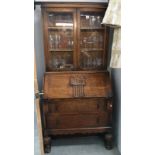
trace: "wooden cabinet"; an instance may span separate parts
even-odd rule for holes
[[[112,128],[112,93],[110,76],[107,70],[108,42],[109,44],[109,29],[104,25],[100,25],[104,15],[108,4],[74,3],[64,3],[60,4],[52,3],[44,3],[42,5],[44,40],[45,64],[46,72],[44,76],[44,84],[43,88],[44,92],[42,108],[43,128],[45,151],[49,152],[50,141],[49,136],[73,134],[77,134],[106,133],[111,134]]]
[[[108,32],[107,27],[101,24],[106,8],[104,7],[99,8],[91,7],[87,8],[83,7],[76,7],[72,8],[67,6],[64,8],[58,6],[54,7],[45,7],[43,12],[44,22],[44,36],[46,67],[46,71],[55,71],[88,70],[101,70],[106,69],[107,63],[107,54]]]

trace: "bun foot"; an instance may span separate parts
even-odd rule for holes
[[[49,137],[44,137],[44,152],[46,153],[50,153],[51,151],[51,138]]]
[[[46,153],[50,153],[51,151],[51,145],[45,145],[44,148],[44,152]]]
[[[104,139],[105,148],[108,150],[111,150],[113,147],[113,135],[110,133],[106,133]]]

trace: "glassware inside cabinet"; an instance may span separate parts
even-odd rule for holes
[[[88,51],[82,51],[80,55],[80,60],[81,58],[80,62],[81,62],[80,64],[81,68],[86,69],[95,69],[99,68],[97,69],[102,69],[103,64],[102,53],[103,52],[96,52],[92,51],[86,52]]]
[[[73,57],[72,53],[68,52],[54,52],[51,54],[51,58],[49,62],[49,66],[50,70],[59,70],[57,71],[62,70],[72,70],[73,68],[73,61],[72,57]]]
[[[49,50],[60,49],[71,49],[69,50],[73,49],[73,36],[72,31],[64,30],[53,31],[53,30],[51,31],[50,29],[49,34]]]
[[[73,26],[73,17],[71,13],[54,13],[52,12],[48,14],[48,26],[51,27],[65,27],[72,28]]]
[[[80,21],[81,28],[101,28],[102,27],[101,23],[104,15],[103,16],[103,11],[102,13],[100,12],[82,12],[80,16],[80,19],[81,23]]]
[[[59,13],[55,12],[50,12],[48,15],[48,50],[50,53],[51,59],[50,57],[49,63],[49,67],[51,71],[54,70],[71,70],[74,68],[73,65],[74,64],[73,61],[74,43],[73,34],[73,14],[72,12],[68,13],[64,12]]]
[[[47,32],[48,38],[47,48],[48,52],[49,65],[50,71],[57,70],[55,71],[72,70],[98,70],[103,69],[106,63],[106,59],[104,54],[106,49],[106,42],[105,31],[106,33],[105,27],[101,24],[104,14],[103,10],[99,9],[98,10],[90,11],[80,11],[80,15],[76,10],[57,12],[49,12],[48,15],[48,34]]]
[[[88,49],[101,49],[99,50],[103,49],[103,43],[104,45],[103,40],[104,35],[103,32],[97,31],[89,31],[83,30],[82,32],[81,30],[81,35],[80,40],[81,38],[81,42],[80,46],[82,50],[83,48]]]
[[[98,69],[102,69],[104,65],[103,59],[104,55],[104,47],[105,41],[104,43],[105,30],[103,26],[101,24],[104,13],[102,12],[81,12],[80,17],[80,68],[85,70]]]

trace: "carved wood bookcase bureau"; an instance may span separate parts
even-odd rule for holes
[[[44,77],[43,91],[44,91],[42,107],[43,132],[44,138],[44,144],[45,152],[50,152],[51,144],[51,137],[61,135],[88,134],[95,134],[99,133],[105,137],[106,147],[111,149],[112,145],[112,92],[110,76],[107,70],[109,35],[109,28],[101,24],[103,18],[108,4],[84,3],[43,3],[42,6],[43,26],[44,32],[44,43],[45,65],[46,71]]]

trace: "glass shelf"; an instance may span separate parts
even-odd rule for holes
[[[65,29],[68,30],[72,30],[74,28],[71,26],[64,26],[60,27],[59,25],[59,27],[55,26],[49,26],[48,29],[51,30],[61,30]]]
[[[50,70],[55,71],[73,71],[74,69],[73,65],[71,64],[67,64],[64,66],[59,67],[61,68],[53,68]]]
[[[73,49],[49,49],[50,52],[73,52]]]
[[[84,30],[105,30],[105,28],[103,27],[93,27],[95,28],[87,27],[82,27],[79,29]]]
[[[91,49],[87,48],[81,48],[81,53],[82,51],[85,52],[103,52],[105,50],[102,48],[89,48]]]

